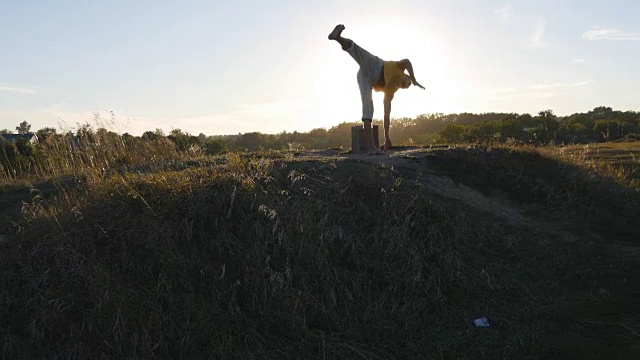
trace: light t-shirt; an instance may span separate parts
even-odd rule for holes
[[[404,70],[398,61],[384,61],[384,75],[385,85],[382,90],[388,95],[394,95],[395,93],[401,86],[405,76]]]

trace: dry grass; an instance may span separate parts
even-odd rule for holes
[[[573,164],[577,164],[592,169],[599,174],[611,177],[617,179],[623,183],[640,191],[640,141],[633,142],[617,142],[568,146],[569,147],[547,148],[542,150],[564,160],[565,159]]]
[[[640,141],[634,141],[632,142],[616,142],[602,143],[579,145],[575,145],[559,148],[560,152],[570,156],[576,157],[585,161],[599,161],[608,162],[617,165],[633,164],[640,165]]]
[[[173,143],[165,138],[155,141],[142,141],[138,139],[129,139],[109,133],[90,133],[85,136],[75,137],[68,135],[56,137],[33,147],[34,155],[27,157],[19,156],[16,161],[8,160],[5,153],[0,153],[4,161],[0,162],[0,183],[14,183],[18,181],[39,181],[69,176],[102,177],[117,169],[121,171],[150,171],[165,167],[169,164],[177,161],[184,160],[185,156],[177,152]]]
[[[426,171],[440,167],[451,172],[451,178],[488,193],[498,188],[518,204],[529,204],[554,214],[564,214],[565,229],[537,228],[524,224],[506,224],[498,217],[430,194],[417,180],[376,164],[331,160],[298,162],[290,153],[229,155],[219,158],[157,159],[151,164],[132,159],[124,166],[115,166],[107,153],[103,155],[108,171],[94,161],[91,172],[74,171],[73,182],[54,182],[54,191],[33,192],[0,246],[0,352],[3,358],[303,358],[338,359],[448,358],[617,358],[639,341],[637,323],[630,322],[638,309],[630,302],[620,310],[620,316],[607,319],[613,331],[589,330],[587,321],[604,321],[595,309],[609,309],[613,300],[625,300],[623,288],[638,283],[629,273],[637,264],[611,252],[600,235],[609,233],[604,228],[584,238],[575,228],[587,209],[611,211],[637,205],[638,193],[605,176],[581,177],[582,169],[528,150],[460,148],[434,151]],[[489,330],[474,329],[470,320],[487,314],[496,322]],[[616,213],[621,221],[631,221],[630,214]],[[536,164],[524,170],[516,164]],[[619,241],[622,234],[604,240]]]

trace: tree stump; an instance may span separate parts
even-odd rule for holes
[[[351,130],[352,140],[352,153],[356,154],[361,153],[367,153],[368,151],[364,135],[364,130],[363,126],[353,126]],[[380,148],[379,141],[379,125],[372,125],[372,135],[375,148]]]

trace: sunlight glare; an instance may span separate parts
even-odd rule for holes
[[[385,60],[400,60],[408,57],[413,63],[417,80],[427,89],[423,91],[415,86],[405,90],[399,90],[394,99],[391,114],[392,118],[407,117],[415,117],[422,114],[440,112],[447,113],[463,111],[466,105],[468,89],[460,78],[461,75],[446,36],[431,29],[428,24],[424,24],[406,17],[402,20],[386,17],[390,20],[361,18],[356,22],[349,24],[343,35],[353,40],[368,51]],[[325,41],[305,49],[298,61],[290,68],[289,77],[297,78],[290,81],[293,91],[290,96],[301,96],[302,89],[298,79],[310,76],[309,81],[313,84],[305,96],[309,103],[308,114],[292,121],[291,127],[304,131],[320,127],[328,129],[342,122],[355,122],[361,119],[361,101],[356,78],[358,66],[349,55],[343,52],[336,42]],[[383,94],[374,92],[374,118],[383,119]],[[310,43],[318,40],[313,38]],[[324,34],[320,28],[318,32]]]
[[[456,69],[457,63],[452,55],[445,35],[432,30],[429,25],[408,17],[397,17],[387,16],[374,19],[364,18],[353,24],[345,32],[346,37],[352,36],[353,40],[373,54],[385,60],[400,60],[408,57],[412,62],[417,80],[426,88],[425,92],[412,86],[409,90],[400,90],[394,99],[392,111],[392,117],[414,117],[420,114],[438,112],[456,112],[462,109],[464,98],[469,89],[456,77]],[[382,118],[382,93],[374,93],[375,118]],[[356,96],[356,101],[360,102],[355,80],[351,86]]]

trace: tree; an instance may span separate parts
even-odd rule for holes
[[[180,128],[176,128],[171,131],[167,138],[176,144],[177,148],[181,151],[185,151],[189,149],[193,145],[197,144],[198,138],[189,134],[190,133],[184,132]]]
[[[449,124],[437,134],[438,141],[446,143],[463,143],[466,139],[466,126],[453,123]]]
[[[103,127],[99,127],[95,132],[96,135],[102,137],[108,136],[109,135],[109,131],[105,128]]]
[[[510,115],[499,121],[498,126],[499,126],[500,140],[505,141],[510,138],[518,140],[523,140],[524,135],[522,123],[514,116]]]
[[[535,137],[537,141],[540,145],[547,144],[552,140],[555,140],[560,126],[560,124],[552,110],[545,110],[539,112],[537,117],[538,125],[535,131]]]
[[[135,142],[136,138],[132,135],[127,132],[126,131],[123,135],[122,133],[122,139],[125,144],[132,144]]]
[[[20,134],[26,134],[30,132],[31,126],[31,125],[26,122],[28,121],[23,121],[16,127],[16,131]]]
[[[45,141],[49,138],[55,135],[56,135],[56,128],[46,127],[37,131],[36,134],[39,140],[44,142]]]
[[[156,132],[150,131],[145,131],[141,136],[142,139],[145,140],[152,141],[160,139],[160,137]]]
[[[207,137],[204,133],[200,133],[197,138],[198,140],[198,144],[201,146],[205,146],[206,144]]]
[[[600,106],[593,109],[593,110],[588,113],[592,116],[596,119],[608,119],[613,113],[613,111],[611,107]]]
[[[252,132],[243,134],[237,139],[234,146],[241,149],[245,149],[249,151],[253,151],[260,150],[260,148],[264,146],[263,138],[263,134],[259,132]]]
[[[607,120],[596,120],[593,129],[594,132],[601,134],[602,138],[605,140],[609,140],[611,132],[611,128],[612,122]]]
[[[351,142],[351,128],[354,126],[362,126],[362,121],[358,122],[344,122],[330,128],[327,132],[328,141],[326,145],[327,147],[331,147],[350,146]]]
[[[227,146],[224,140],[220,139],[215,139],[211,140],[207,140],[206,145],[206,150],[207,154],[222,154],[228,152]]]
[[[10,133],[12,132],[7,129],[2,129],[4,130],[0,130],[0,134],[5,135],[12,134]]]
[[[477,141],[490,141],[495,140],[499,137],[500,133],[499,126],[498,122],[494,121],[481,121],[469,126],[469,130],[468,132],[470,140]]]
[[[322,128],[318,128],[311,130],[308,134],[308,140],[307,142],[309,147],[312,148],[318,149],[327,147],[328,139],[328,133],[326,129]]]

